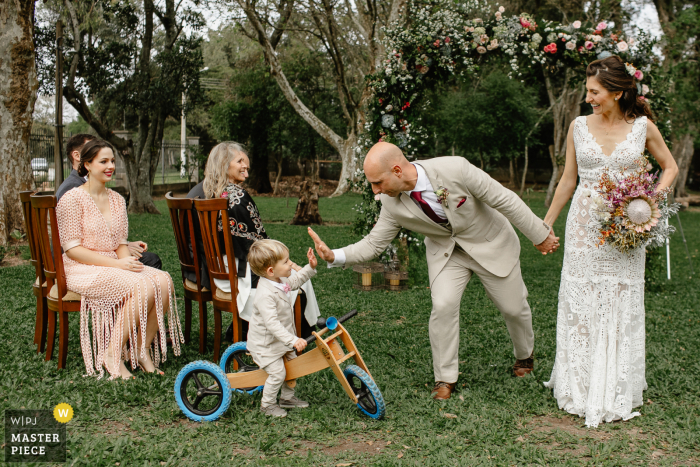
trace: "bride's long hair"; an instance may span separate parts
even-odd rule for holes
[[[591,62],[586,69],[586,78],[595,77],[604,89],[612,93],[623,91],[621,98],[617,101],[626,121],[642,116],[646,116],[649,120],[654,121],[654,116],[649,105],[638,92],[637,85],[634,77],[629,74],[622,59],[618,55],[613,55],[604,59]]]
[[[231,162],[237,155],[242,153],[248,156],[247,152],[241,144],[234,142],[222,142],[214,147],[210,153],[206,164],[203,185],[203,190],[207,198],[218,198],[229,183],[228,176],[228,169]]]

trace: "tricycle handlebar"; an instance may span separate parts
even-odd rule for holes
[[[342,323],[353,317],[357,314],[357,310],[355,309],[338,319],[338,323]],[[320,328],[325,328],[327,320],[323,318],[319,318],[317,325]],[[311,343],[316,340],[316,336],[313,335],[306,338],[307,343]]]

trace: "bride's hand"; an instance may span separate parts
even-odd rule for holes
[[[554,235],[553,229],[550,229],[550,232],[547,238],[542,243],[534,246],[544,255],[556,252],[559,246],[559,238]]]
[[[118,260],[117,261],[118,264],[117,267],[124,270],[134,272],[141,272],[145,266],[134,256],[129,256]]]

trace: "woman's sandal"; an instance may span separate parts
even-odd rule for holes
[[[123,375],[121,372],[121,368],[118,368],[116,372],[111,370],[108,365],[107,360],[113,360],[112,356],[108,354],[105,354],[105,359],[102,363],[104,367],[107,371],[110,376],[116,379],[117,377],[126,380],[133,380],[137,378],[129,373],[129,375]]]

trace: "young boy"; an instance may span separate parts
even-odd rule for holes
[[[247,257],[251,270],[260,277],[254,301],[253,312],[250,322],[247,340],[247,348],[256,364],[269,374],[265,382],[261,404],[261,411],[268,416],[285,417],[287,412],[283,408],[308,408],[308,403],[297,398],[294,394],[294,389],[285,383],[286,371],[284,364],[285,359],[290,360],[296,357],[295,350],[301,352],[308,345],[305,339],[297,337],[294,323],[293,306],[289,291],[298,289],[316,273],[317,260],[311,247],[306,254],[310,262],[295,275],[291,277],[292,267],[288,248],[281,242],[269,239],[255,241],[251,247]],[[279,406],[277,402],[277,395],[281,388]]]

